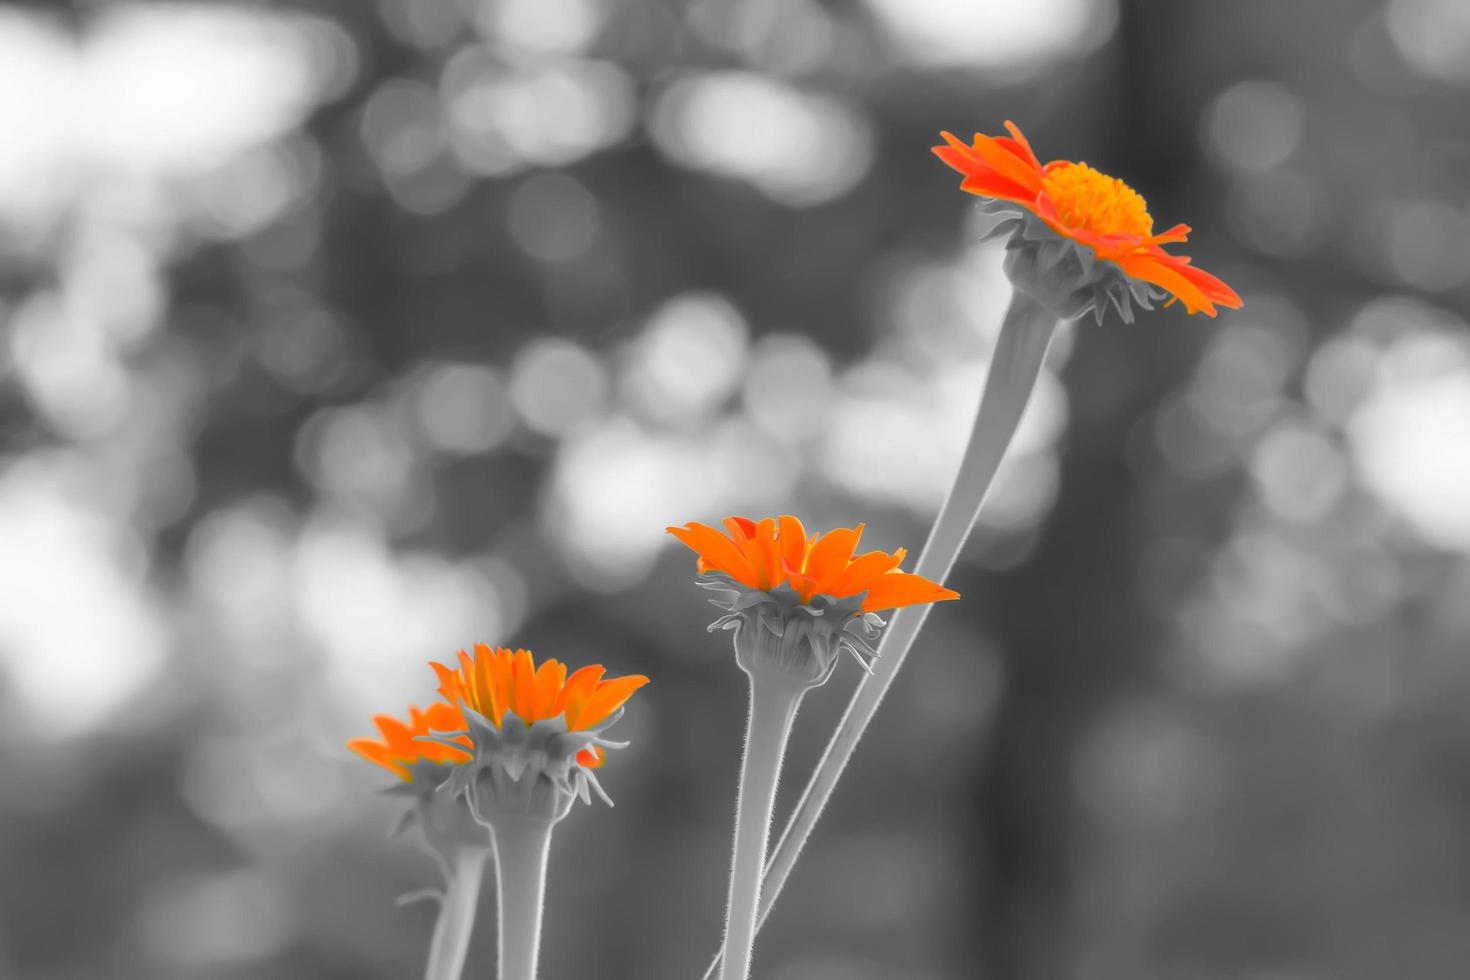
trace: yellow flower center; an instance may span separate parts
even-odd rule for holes
[[[1144,236],[1151,234],[1153,223],[1144,198],[1121,180],[1102,173],[1083,163],[1066,163],[1053,169],[1043,177],[1043,187],[1066,225],[1100,234],[1114,234],[1123,233]]]

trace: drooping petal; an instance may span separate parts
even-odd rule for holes
[[[1215,307],[1205,292],[1182,273],[1177,265],[1146,254],[1123,256],[1116,261],[1126,273],[1134,278],[1160,286],[1184,304],[1188,313],[1203,312],[1213,318],[1216,314]]]
[[[1192,265],[1188,256],[1177,256],[1178,263],[1175,267],[1179,273],[1188,279],[1216,304],[1237,310],[1243,304],[1240,296],[1230,287],[1220,279]]]

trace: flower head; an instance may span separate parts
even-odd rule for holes
[[[440,701],[423,710],[411,705],[407,722],[384,714],[373,718],[382,739],[358,738],[347,742],[349,748],[367,760],[395,774],[402,781],[385,792],[411,798],[415,806],[403,813],[395,830],[400,832],[416,824],[447,875],[457,847],[489,847],[485,832],[472,817],[464,802],[437,791],[448,779],[455,766],[471,760],[473,747],[468,738],[430,741],[435,732],[463,729],[466,723],[458,706]]]
[[[428,783],[430,791],[443,780],[449,766],[469,759],[471,747],[467,738],[460,741],[464,748],[459,749],[450,744],[422,741],[419,737],[429,735],[433,730],[448,731],[464,728],[463,718],[458,707],[452,703],[436,702],[424,710],[411,705],[407,722],[388,715],[376,715],[373,719],[382,739],[358,738],[348,742],[347,747],[367,760],[391,772],[407,783]],[[435,783],[432,777],[442,771],[443,775]]]
[[[795,516],[785,515],[756,522],[740,517],[727,518],[724,532],[696,521],[667,530],[699,555],[696,568],[704,586],[723,596],[711,601],[728,612],[710,625],[710,629],[734,629],[738,663],[749,672],[757,663],[766,663],[816,684],[824,682],[834,668],[837,652],[846,648],[867,669],[876,653],[872,645],[884,625],[876,611],[958,598],[958,594],[920,576],[898,570],[907,551],[855,553],[864,526],[809,535]]]
[[[932,147],[937,157],[965,176],[960,189],[984,198],[987,210],[1002,217],[988,237],[1009,236],[1006,271],[1016,285],[1065,319],[1093,311],[1099,323],[1109,301],[1129,323],[1132,319],[1130,300],[1149,310],[1152,301],[1166,296],[1183,303],[1187,311],[1216,315],[1216,306],[1239,308],[1242,300],[1225,282],[1191,265],[1189,257],[1168,253],[1162,246],[1186,241],[1191,228],[1180,223],[1157,235],[1144,199],[1123,181],[1100,172],[1084,163],[1059,160],[1042,165],[1018,128],[1007,120],[1008,137],[975,136],[971,145],[944,131],[945,145]]]
[[[476,645],[474,656],[460,650],[458,669],[431,663],[441,683],[439,694],[462,711],[462,729],[436,735],[439,744],[451,747],[468,741],[473,746],[473,758],[453,769],[446,786],[454,795],[466,791],[472,810],[483,820],[492,812],[511,812],[559,818],[568,811],[573,795],[589,801],[588,786],[611,804],[592,771],[604,763],[603,749],[626,746],[603,738],[603,732],[621,717],[625,701],[649,679],[638,674],[604,680],[605,667],[593,664],[568,675],[567,666],[550,658],[537,667],[531,652]]]

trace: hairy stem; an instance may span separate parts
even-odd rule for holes
[[[746,980],[749,972],[774,800],[780,768],[796,711],[806,686],[770,669],[755,665],[750,671],[750,707],[745,750],[738,792],[724,947],[728,952],[720,980]]]
[[[1058,319],[1025,294],[1016,291],[1005,316],[972,432],[955,481],[916,564],[916,573],[939,583],[947,578],[979,514],[980,508],[1032,393]],[[922,605],[897,611],[884,634],[872,672],[861,681],[775,847],[765,872],[757,925],[765,921],[858,742],[902,664],[932,606]],[[714,975],[723,954],[718,954],[705,975],[706,980]]]
[[[459,980],[462,974],[476,913],[486,853],[482,848],[461,847],[450,867],[446,889],[432,937],[425,980]]]
[[[490,818],[497,868],[498,935],[499,939],[498,980],[534,980],[536,975],[549,848],[554,820],[526,815],[493,814]]]

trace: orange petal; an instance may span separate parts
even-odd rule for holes
[[[1219,305],[1234,309],[1240,308],[1243,302],[1236,292],[1220,279],[1189,264],[1189,257],[1179,256],[1180,265],[1176,266],[1178,272],[1203,291],[1211,300]]]
[[[807,574],[816,582],[817,591],[825,593],[829,583],[844,570],[856,547],[864,527],[861,523],[855,528],[840,528],[830,531],[819,540],[808,557],[806,565]]]
[[[625,702],[638,689],[648,683],[648,678],[641,675],[627,675],[600,683],[589,698],[578,720],[578,729],[592,727],[606,718]]]
[[[461,686],[458,682],[459,675],[452,669],[442,664],[435,662],[430,662],[429,666],[433,669],[439,681],[438,693],[447,701],[456,701],[462,697],[460,690]]]
[[[1152,236],[1147,240],[1149,244],[1158,245],[1168,243],[1182,243],[1187,241],[1192,229],[1186,224],[1177,224],[1164,232]]]
[[[776,520],[767,518],[758,522],[755,541],[749,546],[752,566],[755,566],[760,588],[768,590],[775,588],[785,581],[785,572],[781,562],[780,550],[776,542]]]
[[[970,176],[985,178],[993,176],[1007,182],[1020,190],[1022,196],[1034,197],[1042,188],[1041,173],[1039,169],[990,137],[975,133],[974,143],[968,146],[948,132],[942,132],[941,136],[947,143],[949,152],[941,153],[939,147],[934,148],[936,153],[951,166]]]
[[[867,590],[872,582],[898,566],[903,559],[905,553],[901,550],[893,554],[875,550],[864,554],[852,560],[843,572],[830,583],[828,594],[838,597],[853,595]]]
[[[498,727],[507,708],[507,691],[494,675],[497,658],[496,653],[484,645],[477,645],[474,659],[468,661],[462,671],[469,689],[471,706]]]
[[[358,738],[347,741],[347,747],[368,761],[380,766],[398,776],[405,781],[411,781],[411,774],[407,768],[396,762],[385,746],[370,739]]]
[[[510,711],[515,688],[515,652],[504,648],[498,648],[489,660],[488,672],[497,701],[497,709],[500,715],[496,720],[497,726],[506,712]]]
[[[1149,254],[1123,256],[1115,260],[1125,273],[1135,278],[1158,285],[1183,303],[1189,313],[1203,312],[1213,318],[1217,314],[1214,305],[1201,288],[1193,283],[1182,273],[1177,265]]]
[[[1040,191],[1042,186],[1040,167],[1032,164],[1009,149],[994,138],[976,133],[972,144],[974,152],[993,170],[1003,177],[1029,190],[1034,194]]]
[[[779,540],[781,558],[787,572],[801,572],[806,555],[807,544],[804,528],[799,519],[791,515],[781,515],[779,519]]]
[[[1004,125],[1011,137],[1010,141],[999,137],[996,141],[1004,145],[1011,141],[1014,145],[1013,151],[1031,165],[1039,171],[1041,168],[1041,164],[1028,141],[1017,125],[1010,120],[1005,120]]]
[[[741,516],[730,516],[723,522],[730,533],[731,537],[738,545],[755,538],[757,527],[755,522]]]
[[[863,611],[873,612],[904,607],[910,605],[956,599],[958,594],[918,575],[901,572],[891,572],[872,583],[862,606]]]
[[[510,702],[516,715],[529,725],[533,719],[530,716],[534,708],[535,698],[535,677],[534,664],[530,651],[518,648],[514,653]]]
[[[561,690],[567,674],[566,666],[553,659],[549,659],[542,664],[535,674],[535,699],[532,713],[535,721],[553,717],[552,707]]]
[[[709,526],[696,522],[691,522],[682,528],[670,527],[666,530],[699,555],[706,567],[730,575],[733,580],[752,588],[758,588],[756,574],[749,561],[734,541]]]
[[[960,188],[969,193],[1019,202],[1024,204],[1034,199],[1038,191],[999,174],[983,162],[972,149],[947,132],[944,137],[951,145],[931,147],[932,152],[945,163],[965,176]]]
[[[375,715],[372,720],[381,733],[388,748],[397,752],[412,748],[414,734],[412,730],[401,721],[391,716],[385,715]]]
[[[788,583],[797,594],[802,603],[809,603],[817,592],[817,584],[816,580],[804,574],[796,573],[790,573],[788,577]]]
[[[602,665],[589,665],[573,673],[566,682],[553,711],[553,717],[557,713],[565,713],[569,730],[576,730],[587,700],[598,684],[605,671]]]

